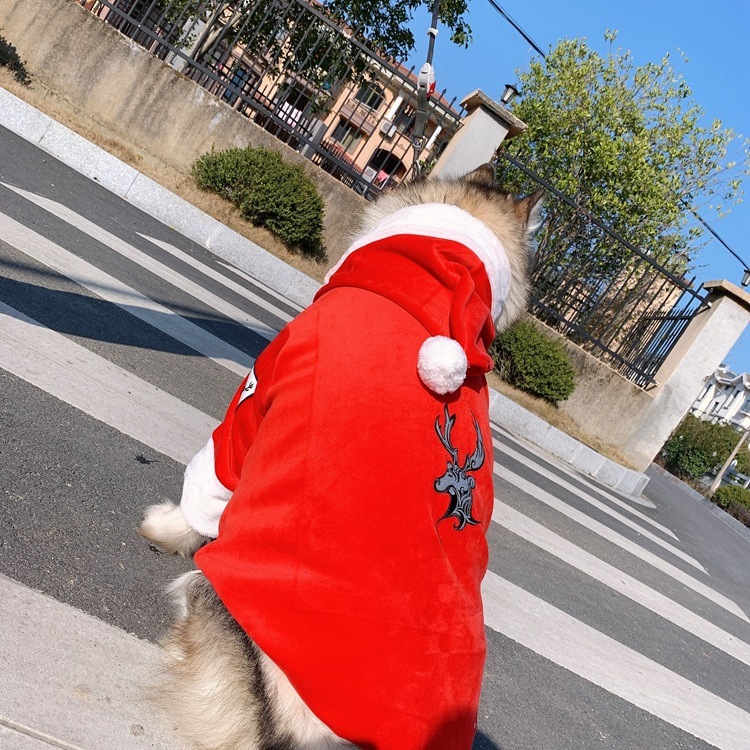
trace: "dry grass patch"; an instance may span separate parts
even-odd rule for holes
[[[319,262],[292,251],[265,229],[253,226],[243,219],[237,209],[229,202],[213,194],[198,189],[190,175],[176,169],[158,157],[129,142],[58,94],[35,81],[29,86],[20,85],[9,71],[0,68],[0,86],[127,164],[293,267],[321,282],[330,265],[326,262]]]
[[[543,399],[535,397],[514,387],[502,379],[494,370],[487,377],[488,383],[492,388],[554,427],[574,438],[606,457],[627,468],[635,469],[634,465],[615,448],[589,436],[572,417],[558,408]]]

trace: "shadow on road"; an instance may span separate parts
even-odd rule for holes
[[[62,334],[110,343],[188,356],[225,356],[223,352],[205,352],[200,355],[194,350],[127,311],[127,307],[121,307],[87,292],[73,282],[52,273],[47,273],[35,267],[0,261],[0,298],[4,303],[50,329]],[[208,308],[204,310],[183,307],[167,301],[154,299],[158,303],[193,324],[205,330],[255,359],[268,343],[266,338]],[[40,277],[38,285],[12,278],[8,274],[18,270],[33,273]],[[165,321],[173,316],[156,311],[148,311],[158,320],[161,316]],[[46,283],[54,283],[66,288],[55,289],[47,287]],[[132,308],[137,309],[142,302],[134,297]]]

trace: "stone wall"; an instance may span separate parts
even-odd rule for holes
[[[318,187],[325,202],[324,240],[331,262],[339,258],[348,244],[341,227],[350,227],[353,219],[364,206],[364,199],[226,104],[94,16],[72,0],[0,0],[0,27],[3,35],[15,46],[35,79],[72,102],[78,108],[111,132],[180,172],[187,174],[194,160],[207,151],[247,145],[271,147],[281,151],[286,160],[302,164]]]

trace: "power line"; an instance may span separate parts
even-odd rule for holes
[[[495,0],[488,0],[492,7],[504,18],[510,23],[513,27],[534,49],[534,50],[544,58],[546,58],[546,54],[543,51],[533,40],[511,17]]]
[[[745,271],[750,271],[750,267],[727,243],[697,212],[693,207],[683,201],[683,204],[710,234],[721,243],[726,250],[741,263]],[[490,4],[533,48],[542,58],[546,59],[546,55],[542,50],[512,17],[494,0],[487,0]]]
[[[683,204],[702,225],[711,234],[741,263],[745,271],[750,272],[750,268],[746,262],[728,245],[708,223],[698,214],[696,210],[683,201]]]

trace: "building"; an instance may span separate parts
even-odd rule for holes
[[[315,1],[296,0],[199,3],[190,4],[182,0],[111,0],[106,5],[96,0],[79,0],[86,8],[296,150],[360,194],[370,199],[409,176],[414,163],[413,135],[417,108],[417,76],[411,70],[365,46],[347,29],[336,25]],[[433,94],[422,139],[421,163],[431,163],[437,158],[460,125],[462,115],[443,95]]]
[[[735,374],[725,365],[721,365],[707,380],[702,390],[690,409],[690,413],[702,419],[714,422],[726,422],[739,428],[746,429],[750,428],[750,373]]]

